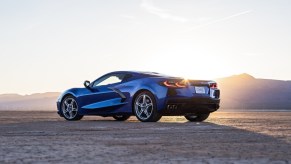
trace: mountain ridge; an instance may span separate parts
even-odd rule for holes
[[[266,79],[254,78],[253,76],[246,74],[239,74],[241,75],[236,75],[224,78],[217,79],[218,85],[221,92],[221,107],[224,108],[247,109],[291,109],[291,81],[287,81],[271,79]]]
[[[260,79],[246,73],[216,79],[218,86],[221,91],[221,109],[246,109],[244,110],[253,109],[290,109],[291,112],[291,81],[278,80],[272,79]],[[56,102],[58,95],[59,97],[60,92],[46,92],[44,93],[36,93],[27,95],[11,94],[0,94],[0,110],[56,110]]]

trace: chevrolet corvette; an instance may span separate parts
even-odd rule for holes
[[[92,82],[86,80],[84,83],[84,88],[72,88],[62,93],[57,100],[57,110],[59,115],[69,121],[80,120],[86,115],[94,115],[106,117],[112,117],[119,121],[125,121],[131,116],[135,115],[139,121],[146,122],[156,122],[163,116],[184,116],[188,121],[199,122],[206,120],[211,113],[219,109],[220,97],[220,91],[217,87],[217,83],[213,81],[197,80],[188,80],[178,77],[174,77],[152,72],[120,71],[105,74]]]

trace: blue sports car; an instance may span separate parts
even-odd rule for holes
[[[213,81],[193,80],[186,80],[182,78],[163,75],[158,73],[150,72],[118,71],[106,74],[92,82],[88,81],[84,82],[84,88],[73,88],[66,91],[59,96],[57,103],[58,114],[62,117],[69,121],[80,120],[85,115],[97,115],[105,117],[110,116],[119,121],[126,121],[130,116],[135,115],[137,119],[143,122],[156,122],[163,116],[185,116],[186,120],[200,122],[208,118],[209,114],[215,111],[219,108],[220,98],[220,91],[217,87],[217,83]]]

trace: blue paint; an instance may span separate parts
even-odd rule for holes
[[[127,102],[121,102],[121,98],[116,98],[108,100],[107,100],[91,104],[84,106],[81,108],[88,109],[98,109],[107,107],[116,106],[120,105],[127,104]]]
[[[58,113],[61,113],[61,103],[64,98],[69,95],[74,96],[77,102],[79,109],[79,114],[82,115],[92,114],[97,115],[115,115],[120,113],[125,114],[133,115],[132,108],[134,97],[139,91],[144,90],[150,91],[154,95],[156,103],[157,109],[161,113],[166,110],[169,102],[178,101],[184,104],[191,103],[196,103],[199,105],[207,105],[212,104],[217,105],[215,111],[219,105],[220,100],[219,97],[211,97],[210,93],[210,89],[207,85],[205,91],[206,89],[207,94],[195,94],[193,85],[188,84],[186,88],[170,88],[162,84],[167,80],[175,80],[180,81],[184,79],[180,78],[174,77],[158,74],[156,73],[125,71],[118,71],[106,74],[97,79],[90,84],[91,89],[85,88],[73,88],[66,91],[61,94],[58,99],[57,102]],[[108,76],[112,76],[113,75],[126,75],[127,77],[123,81],[111,84],[93,87],[94,83]],[[197,81],[196,84],[206,84],[214,81]],[[112,88],[117,89],[119,93],[113,90]],[[213,110],[209,108],[209,112]],[[201,102],[196,100],[201,99]],[[120,93],[123,95],[121,97]],[[219,91],[218,89],[215,90]]]

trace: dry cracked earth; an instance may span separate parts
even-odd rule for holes
[[[115,121],[111,118],[104,118],[95,116],[85,117],[82,121],[71,122],[65,121],[54,112],[35,112],[0,111],[0,163],[216,163],[291,163],[291,112],[218,112],[214,113],[205,122],[199,123],[188,122],[182,117],[163,117],[158,123],[142,123],[131,117],[127,122],[121,122]]]

